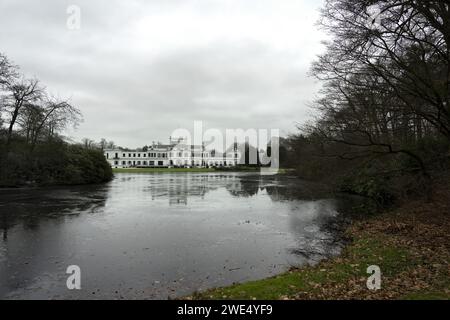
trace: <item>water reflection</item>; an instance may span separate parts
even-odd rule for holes
[[[125,183],[135,190],[139,190],[144,194],[149,194],[153,200],[160,198],[167,198],[169,205],[188,204],[188,199],[196,197],[203,199],[206,193],[214,191],[220,188],[224,188],[232,195],[238,197],[246,197],[256,195],[260,187],[261,179],[257,176],[249,175],[244,178],[244,174],[174,174],[169,173],[165,174],[158,174],[151,176],[145,174],[120,177],[121,182]]]
[[[173,297],[212,287],[271,276],[293,266],[314,262],[323,257],[338,252],[340,245],[334,241],[334,236],[322,227],[326,222],[336,216],[336,202],[332,200],[310,200],[310,186],[299,184],[297,180],[287,177],[267,177],[243,173],[179,173],[175,174],[118,174],[114,181],[106,185],[32,190],[0,190],[0,229],[2,233],[0,244],[0,298],[162,298]],[[67,265],[79,264],[83,274],[82,291],[68,291],[65,286]]]
[[[296,246],[289,248],[289,252],[295,255],[300,256],[309,261],[317,262],[325,257],[330,257],[339,253],[341,247],[335,234],[334,234],[323,227],[328,222],[332,221],[337,215],[336,207],[337,205],[335,200],[321,200],[317,201],[309,201],[301,202],[296,204],[295,211],[300,212],[302,214],[291,215],[289,219],[290,230],[296,235]]]
[[[122,184],[126,185],[128,189],[132,189],[146,196],[150,195],[152,200],[159,198],[167,199],[170,205],[188,204],[188,199],[198,197],[203,199],[206,193],[214,191],[220,188],[225,188],[233,197],[251,197],[265,191],[273,201],[288,200],[293,200],[301,198],[310,198],[312,194],[317,195],[317,192],[312,193],[310,189],[311,185],[306,185],[301,183],[296,179],[286,177],[274,176],[262,176],[249,173],[207,174],[192,174],[167,173],[163,174],[148,175],[148,174],[119,175],[119,179]]]
[[[63,219],[70,216],[77,216],[82,213],[94,213],[101,210],[105,204],[108,190],[108,186],[89,186],[81,188],[52,188],[28,190],[17,190],[13,189],[5,190],[0,190],[0,229],[3,233],[3,239],[5,242],[8,238],[8,230],[20,222],[25,230],[38,230],[40,222],[50,219],[54,220]]]

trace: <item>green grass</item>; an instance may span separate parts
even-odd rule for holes
[[[186,172],[216,172],[216,170],[212,168],[113,168],[113,173],[161,173]]]
[[[193,299],[255,299],[259,300],[266,299],[279,299],[285,297],[291,297],[300,292],[313,292],[322,284],[346,282],[351,278],[368,276],[366,272],[368,265],[379,265],[384,275],[391,276],[414,266],[415,264],[409,256],[407,249],[387,246],[379,239],[369,238],[362,238],[349,245],[343,254],[344,259],[335,261],[331,260],[316,266],[308,266],[297,270],[293,270],[271,278],[239,284],[233,285],[228,287],[218,288],[203,292],[194,294]]]
[[[212,168],[113,168],[113,173],[163,173],[186,172],[259,172],[259,168],[251,167],[239,167],[237,168],[227,168],[219,169],[221,168],[216,169]],[[279,174],[285,174],[289,172],[289,169],[279,169]]]

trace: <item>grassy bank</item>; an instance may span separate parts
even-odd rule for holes
[[[161,173],[194,172],[259,172],[259,168],[254,168],[250,167],[248,168],[244,167],[240,168],[227,168],[223,169],[207,168],[113,168],[113,173]],[[285,174],[289,172],[289,169],[279,169],[279,174]]]
[[[114,168],[112,173],[164,173],[183,172],[215,172],[215,170],[211,168]]]
[[[419,200],[405,204],[397,209],[369,218],[354,222],[346,231],[346,235],[351,241],[339,257],[324,261],[316,265],[293,270],[272,278],[235,285],[194,294],[191,299],[450,299],[450,187],[435,191],[432,202],[428,203]],[[366,284],[368,275],[366,272],[369,265],[377,265],[381,268],[382,276],[381,290],[375,291],[368,290]]]

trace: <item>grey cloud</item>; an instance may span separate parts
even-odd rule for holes
[[[306,105],[314,96],[319,86],[307,74],[313,48],[301,48],[302,43],[315,44],[321,40],[301,33],[310,33],[314,26],[307,30],[298,29],[299,40],[292,38],[295,47],[286,48],[258,38],[228,38],[218,37],[201,42],[191,33],[192,43],[180,34],[179,45],[176,39],[170,39],[175,45],[152,43],[146,48],[147,37],[133,39],[135,32],[129,27],[147,13],[152,15],[167,14],[176,9],[183,14],[184,10],[194,11],[198,15],[218,14],[217,1],[94,1],[7,1],[0,3],[0,50],[21,66],[24,73],[37,76],[53,93],[70,98],[82,111],[85,121],[76,132],[67,132],[76,140],[86,136],[97,140],[104,137],[124,146],[136,147],[149,143],[153,140],[165,141],[170,133],[178,127],[191,128],[194,120],[203,120],[206,127],[229,128],[279,128],[285,133],[294,131],[296,123],[306,119],[308,111]],[[65,26],[67,5],[78,4],[82,9],[82,29],[69,32]],[[269,11],[278,1],[265,0],[259,3],[257,10]],[[314,1],[303,1],[305,9],[310,10]],[[248,2],[243,1],[241,10],[250,10]]]

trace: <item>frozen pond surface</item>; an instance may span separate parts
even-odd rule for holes
[[[0,190],[0,299],[62,299],[73,298],[96,299],[100,298],[115,299],[164,299],[188,294],[198,290],[272,276],[295,266],[313,262],[326,255],[339,253],[339,245],[333,241],[333,235],[323,228],[324,223],[337,215],[335,200],[301,200],[301,196],[295,192],[298,181],[288,177],[265,177],[247,173],[164,173],[160,174],[117,174],[113,181],[105,185],[31,190]],[[81,290],[68,290],[66,268],[70,265],[78,265],[81,269]]]

